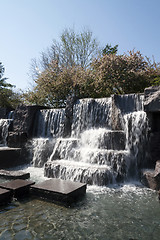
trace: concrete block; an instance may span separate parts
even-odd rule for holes
[[[25,196],[29,194],[30,192],[30,186],[34,184],[34,182],[33,181],[29,181],[20,179],[15,179],[17,180],[13,180],[9,182],[5,182],[0,184],[0,188],[7,189],[5,190],[9,190],[13,193],[13,197],[18,198],[24,197]]]
[[[41,198],[47,199],[52,201],[54,202],[58,202],[66,204],[70,204],[76,201],[82,197],[86,192],[86,184],[64,180],[54,178],[54,179],[47,180],[41,183],[37,184],[31,186],[31,194],[32,194]]]

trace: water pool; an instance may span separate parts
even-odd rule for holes
[[[88,187],[86,195],[81,201],[69,208],[57,205],[53,203],[35,199],[26,199],[22,201],[14,201],[7,206],[0,208],[0,239],[15,240],[37,240],[41,239],[46,240],[60,240],[64,239],[69,240],[73,239],[112,240],[158,240],[160,235],[160,206],[157,194],[156,192],[133,184],[127,184],[114,188]]]

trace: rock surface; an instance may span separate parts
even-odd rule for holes
[[[148,187],[154,190],[160,190],[160,160],[156,162],[155,170],[151,171],[152,170],[144,171],[143,173],[142,180],[141,178],[142,184],[143,184]]]
[[[123,130],[124,128],[124,124],[122,120],[123,119],[122,117],[122,113],[118,105],[119,100],[119,96],[117,95],[113,95],[112,98],[112,117],[111,115],[112,119],[112,129],[115,130]]]
[[[156,87],[150,87],[145,89],[144,94],[145,98],[144,103],[144,110],[147,112],[159,112],[160,110],[160,86]]]
[[[9,132],[8,134],[8,138],[7,143],[8,147],[21,148],[25,145],[28,139],[27,134],[26,132]]]
[[[14,112],[13,130],[15,132],[21,132],[26,133],[28,137],[32,137],[33,135],[34,122],[36,115],[37,111],[41,109],[44,109],[45,107],[35,105],[33,106],[19,105]]]
[[[74,104],[76,101],[76,97],[71,97],[71,96],[67,99],[66,103],[65,112],[64,128],[64,134],[63,134],[64,136],[62,137],[70,137],[71,133],[71,128],[73,116],[73,108]]]

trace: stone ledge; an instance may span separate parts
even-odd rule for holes
[[[30,173],[26,173],[22,171],[9,171],[1,169],[0,170],[0,177],[2,177],[6,179],[26,179],[30,178]]]

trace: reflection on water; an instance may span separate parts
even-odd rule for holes
[[[125,185],[118,188],[102,188],[88,187],[86,195],[83,200],[68,208],[51,203],[36,199],[27,199],[21,202],[15,201],[6,207],[0,207],[0,239],[12,239],[16,240],[31,239],[37,240],[41,239],[46,240],[78,239],[123,240],[136,240],[158,240],[160,235],[160,206],[158,200],[157,193],[153,191],[133,185]]]

